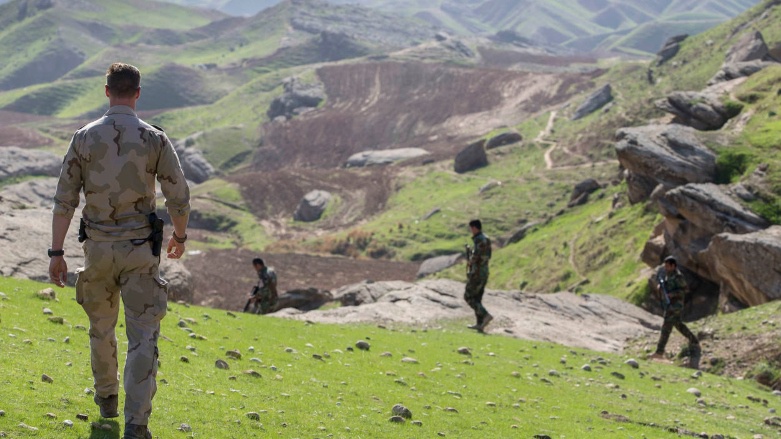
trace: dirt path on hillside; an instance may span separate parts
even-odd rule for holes
[[[577,169],[602,165],[618,165],[618,160],[607,160],[594,162],[584,155],[574,152],[565,146],[561,146],[558,142],[547,140],[548,136],[552,133],[554,124],[558,113],[557,111],[552,111],[545,128],[539,132],[537,136],[534,140],[535,143],[550,145],[548,149],[545,151],[544,158],[547,170],[568,170]],[[576,165],[570,165],[556,166],[552,156],[557,149],[562,149],[568,156],[576,156],[582,159],[584,163]]]

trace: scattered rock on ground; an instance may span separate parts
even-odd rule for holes
[[[464,173],[484,167],[488,165],[488,161],[485,149],[483,145],[484,141],[480,141],[469,145],[458,153],[455,159],[454,169],[456,173]]]
[[[590,95],[576,110],[571,119],[574,121],[582,118],[598,110],[613,100],[612,89],[611,84],[607,84],[602,87]]]
[[[300,202],[294,214],[294,219],[298,221],[309,222],[313,222],[319,220],[327,208],[330,202],[333,197],[331,193],[323,190],[314,190],[305,195]]]
[[[429,155],[429,152],[420,148],[400,148],[394,149],[367,151],[354,154],[347,159],[346,167],[363,167],[381,165],[386,165],[405,160],[407,160]]]
[[[439,256],[427,259],[422,262],[417,274],[417,278],[422,278],[432,274],[440,272],[457,264],[464,256],[460,253],[458,253],[449,255]]]

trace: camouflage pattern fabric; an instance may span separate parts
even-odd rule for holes
[[[489,276],[489,268],[488,264],[492,255],[491,246],[491,240],[481,232],[472,237],[474,247],[469,263],[468,275],[465,291],[464,298],[467,303],[475,312],[478,325],[482,324],[483,320],[488,313],[481,303]]]
[[[160,183],[169,213],[176,216],[182,216],[189,213],[189,192],[179,160],[171,143],[163,131],[152,126],[141,120],[131,108],[126,106],[114,106],[102,117],[75,132],[65,156],[54,201],[53,213],[71,218],[79,204],[79,193],[83,189],[86,201],[82,214],[88,226],[89,239],[100,241],[114,241],[146,238],[151,230],[146,216],[155,211],[155,176]]]
[[[101,398],[119,394],[118,356],[115,329],[118,318],[120,297],[124,305],[126,334],[128,339],[128,354],[124,370],[125,403],[124,407],[125,423],[147,425],[152,409],[151,401],[156,391],[156,381],[158,353],[157,343],[160,330],[160,323],[167,311],[167,283],[160,278],[158,268],[159,258],[152,255],[148,245],[135,245],[130,241],[102,242],[89,239],[83,245],[86,266],[77,270],[76,297],[90,319],[90,341],[92,370],[96,392]]]
[[[666,308],[664,314],[664,320],[656,352],[663,353],[665,349],[673,328],[676,328],[682,335],[688,339],[691,347],[698,347],[699,343],[696,337],[683,322],[682,317],[684,309],[685,300],[685,296],[688,292],[688,286],[683,275],[678,269],[671,273],[663,273],[663,279],[665,283],[670,303]]]
[[[251,312],[255,314],[266,314],[275,311],[278,299],[277,288],[277,277],[275,271],[272,267],[263,267],[258,273],[259,278],[258,291],[254,299]]]

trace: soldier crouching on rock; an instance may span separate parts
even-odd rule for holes
[[[690,366],[697,368],[701,351],[699,342],[697,338],[682,321],[682,316],[684,308],[685,296],[689,292],[689,288],[682,273],[678,268],[676,258],[669,256],[664,259],[663,269],[658,274],[657,278],[659,286],[659,292],[664,310],[664,320],[656,351],[648,358],[655,359],[664,359],[665,348],[674,326],[689,341],[690,361]]]
[[[470,230],[472,234],[473,248],[468,250],[467,259],[467,283],[465,289],[464,299],[474,311],[476,316],[477,321],[475,325],[470,325],[469,328],[483,332],[486,326],[493,320],[493,316],[482,306],[482,300],[489,275],[489,269],[488,264],[492,253],[490,239],[482,233],[482,225],[480,220],[476,219],[469,222]]]
[[[264,261],[260,258],[255,258],[252,262],[254,268],[257,272],[259,279],[258,284],[254,287],[243,311],[255,314],[266,314],[275,311],[278,297],[277,292],[277,277],[273,268],[265,266]]]

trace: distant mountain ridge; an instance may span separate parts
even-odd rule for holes
[[[756,4],[760,0],[713,0],[705,2],[697,0],[428,0],[330,0],[335,4],[357,4],[419,18],[461,34],[479,34],[494,33],[501,30],[512,30],[523,36],[543,43],[561,45],[577,51],[614,50],[631,53],[654,53],[667,37],[681,33],[696,34],[734,17]],[[251,15],[278,2],[279,0],[252,1],[246,0],[166,0],[172,2],[194,6],[215,8],[230,14]]]

